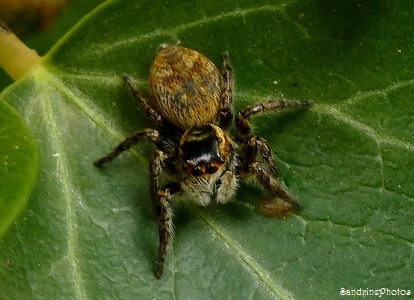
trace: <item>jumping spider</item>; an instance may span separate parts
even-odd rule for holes
[[[272,210],[273,199],[280,200],[290,208],[299,208],[300,204],[286,192],[277,180],[277,167],[270,148],[266,140],[252,133],[250,118],[261,113],[288,108],[308,107],[314,102],[310,100],[299,101],[271,100],[250,105],[238,113],[234,121],[236,128],[235,138],[231,138],[227,131],[233,122],[232,105],[234,80],[228,52],[223,54],[223,66],[221,74],[209,59],[196,51],[178,46],[162,45],[151,68],[149,77],[150,101],[143,97],[129,76],[123,76],[141,107],[158,129],[145,129],[137,131],[123,141],[110,153],[95,162],[95,166],[100,166],[110,161],[144,138],[154,143],[157,149],[150,164],[150,185],[152,199],[159,225],[159,246],[156,277],[160,278],[163,272],[168,244],[173,236],[173,227],[171,202],[173,195],[184,194],[201,206],[207,206],[213,199],[219,203],[226,203],[234,196],[240,179],[253,175],[266,191],[268,196],[263,207],[265,211],[267,202]],[[161,186],[161,175],[166,172],[174,177],[174,181]],[[264,212],[266,216],[275,217],[278,212]]]

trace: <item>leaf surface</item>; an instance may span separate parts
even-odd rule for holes
[[[21,116],[4,101],[0,101],[0,236],[3,234],[26,204],[28,199],[36,177],[38,169],[38,157],[37,148],[33,137]]]
[[[413,245],[414,149],[412,104],[414,55],[412,44],[413,9],[401,1],[378,5],[348,1],[265,1],[166,3],[120,1],[107,1],[76,25],[43,59],[42,66],[13,89],[4,92],[0,95],[24,115],[40,146],[41,174],[28,210],[2,239],[0,245],[0,298],[104,298],[207,299],[237,298],[250,299],[320,299],[339,297],[341,289],[413,289]],[[151,211],[148,168],[153,148],[144,143],[99,170],[92,163],[137,129],[151,126],[120,79],[121,73],[131,74],[145,93],[148,73],[159,43],[178,43],[199,51],[220,66],[222,51],[229,51],[236,75],[235,111],[251,103],[271,98],[314,99],[317,104],[308,112],[275,114],[254,118],[255,131],[268,140],[278,160],[282,182],[304,207],[300,213],[286,220],[269,220],[254,213],[255,202],[264,195],[257,187],[243,183],[233,203],[203,209],[177,203],[175,210],[176,235],[170,251],[164,276],[159,282],[153,276],[157,247],[157,226]]]

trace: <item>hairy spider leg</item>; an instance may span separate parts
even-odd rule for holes
[[[278,176],[278,172],[277,167],[271,150],[266,140],[256,135],[251,135],[247,142],[244,146],[242,153],[243,160],[247,162],[244,169],[247,173],[247,170],[248,163],[255,161],[258,153],[260,154],[262,158],[264,163],[267,167],[270,172],[276,177]]]
[[[253,116],[258,114],[267,112],[271,111],[296,108],[305,108],[310,106],[315,102],[312,100],[306,100],[296,101],[280,99],[278,100],[270,100],[265,102],[259,103],[255,103],[248,106],[238,114],[236,121],[237,130],[236,137],[236,141],[247,143],[251,135],[251,125],[249,119]]]
[[[248,164],[249,171],[255,175],[259,182],[265,189],[268,193],[270,197],[276,197],[281,199],[287,202],[300,209],[301,205],[294,199],[284,190],[276,179],[268,172],[266,167],[264,167],[260,162],[256,161]]]
[[[228,127],[232,124],[233,118],[232,110],[231,110],[233,98],[234,81],[233,72],[228,52],[227,51],[223,53],[223,58],[222,81],[222,89],[220,97],[221,103],[220,118],[220,127],[224,130],[228,129]]]
[[[172,219],[173,215],[172,209],[170,203],[173,195],[180,191],[180,185],[176,182],[171,182],[169,183],[161,189],[160,186],[160,178],[164,168],[165,168],[165,163],[168,159],[168,156],[163,152],[156,149],[155,154],[150,166],[151,186],[151,192],[153,203],[157,217],[159,228],[159,246],[156,275],[157,280],[161,278],[164,269],[164,265],[167,252],[167,248],[169,243],[172,238],[174,232]]]
[[[236,124],[237,129],[236,136],[236,141],[244,146],[242,156],[247,163],[254,161],[258,152],[261,155],[265,164],[269,167],[270,172],[277,176],[277,167],[271,150],[266,140],[253,134],[251,129],[250,118],[251,117],[257,114],[263,113],[276,110],[280,110],[290,108],[304,108],[314,104],[313,100],[295,101],[289,101],[281,99],[279,100],[271,100],[266,102],[253,104],[248,106],[237,115]]]
[[[164,127],[166,126],[166,122],[162,116],[161,114],[160,114],[149,105],[147,99],[144,97],[136,86],[132,77],[126,74],[125,73],[122,77],[123,79],[129,87],[134,97],[138,102],[140,106],[146,113],[152,121],[153,120],[159,126]]]
[[[145,129],[136,132],[132,135],[128,137],[117,146],[107,155],[94,162],[95,166],[99,167],[106,163],[111,161],[120,154],[125,151],[130,149],[134,145],[139,142],[142,138],[146,138],[152,142],[157,145],[161,143],[160,133],[154,129]]]
[[[276,177],[278,177],[278,171],[273,154],[270,147],[268,143],[264,138],[257,136],[256,137],[256,145],[258,152],[261,156],[262,157],[264,162],[267,166],[271,173]]]
[[[250,105],[238,114],[236,121],[237,132],[236,135],[236,142],[243,146],[241,155],[244,162],[239,169],[239,173],[250,173],[255,175],[259,182],[268,192],[269,196],[275,196],[299,208],[300,204],[289,195],[280,185],[274,177],[277,177],[277,168],[276,163],[270,148],[266,140],[253,134],[249,118],[255,115],[261,113],[288,108],[300,108],[307,107],[313,104],[313,100],[295,101],[287,101],[282,99],[280,100],[272,100],[265,102]],[[262,156],[263,163],[256,161],[257,152]]]

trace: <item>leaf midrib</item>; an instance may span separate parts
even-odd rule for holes
[[[54,149],[55,149],[55,153],[60,153],[56,157],[57,176],[61,184],[63,197],[65,201],[67,226],[67,250],[68,260],[71,267],[71,271],[76,299],[86,299],[86,292],[83,283],[83,277],[80,268],[78,257],[77,226],[76,227],[77,219],[74,206],[75,204],[75,197],[70,187],[70,177],[67,166],[69,165],[64,155],[65,151],[64,144],[58,134],[59,130],[51,103],[53,97],[45,97],[43,103],[44,114],[45,114],[47,121],[50,126],[49,129],[50,139]],[[50,75],[45,78],[50,78]]]

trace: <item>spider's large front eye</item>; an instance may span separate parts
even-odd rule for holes
[[[209,165],[211,166],[208,166],[206,170],[208,174],[212,174],[216,172],[218,169],[218,167],[214,165]]]
[[[193,176],[199,176],[203,174],[202,170],[198,168],[192,168],[190,172]]]

